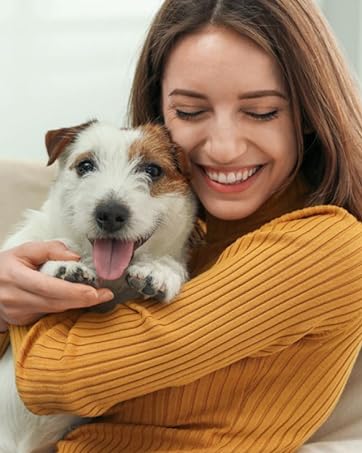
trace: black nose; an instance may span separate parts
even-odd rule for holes
[[[95,218],[98,226],[104,231],[108,233],[113,233],[121,229],[125,225],[128,220],[130,216],[130,212],[128,207],[113,201],[102,203],[98,205],[95,211]]]

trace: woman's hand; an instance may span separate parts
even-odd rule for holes
[[[5,331],[8,324],[23,325],[32,323],[45,314],[59,312],[74,308],[90,307],[111,300],[113,296],[112,292],[106,288],[98,289],[82,284],[75,284],[45,275],[38,271],[39,266],[49,260],[79,260],[79,256],[69,251],[61,241],[47,241],[45,242],[29,242],[14,248],[0,252],[0,331]]]

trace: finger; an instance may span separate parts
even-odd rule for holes
[[[83,308],[87,308],[91,306],[87,300],[85,303],[76,299],[75,300],[69,299],[45,298],[27,291],[17,289],[11,292],[11,298],[8,299],[4,305],[1,315],[2,322],[6,324],[21,325],[25,325],[33,323],[43,316],[49,314],[63,312],[72,309]],[[99,297],[93,305],[97,305],[110,299]],[[99,294],[103,292],[103,290],[99,290]]]
[[[85,284],[68,282],[54,277],[51,277],[38,271],[35,271],[25,267],[20,268],[22,269],[18,269],[17,277],[18,285],[23,291],[31,293],[48,301],[52,306],[55,311],[63,311],[68,303],[71,308],[78,308],[92,306],[107,301],[112,300],[114,296],[112,292],[108,289],[103,288],[97,289]]]
[[[27,242],[13,249],[14,254],[23,261],[26,261],[27,264],[34,268],[50,260],[78,260],[80,259],[79,255],[69,250],[62,241],[39,241],[37,242]]]

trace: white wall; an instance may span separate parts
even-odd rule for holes
[[[362,21],[362,0],[323,0],[321,6],[336,35],[340,45],[357,77],[361,79],[362,71],[362,33],[361,29]]]
[[[78,124],[94,117],[111,121],[121,126],[124,122],[129,91],[137,55],[151,19],[163,0],[48,0],[0,0],[0,51],[1,59],[0,82],[0,158],[36,159],[46,161],[46,153],[43,143],[44,133],[49,129]],[[362,0],[319,0],[356,70],[362,72],[361,57],[362,39],[359,26],[362,18]]]
[[[46,152],[43,143],[45,132],[49,129],[78,124],[94,117],[111,121],[121,126],[125,117],[126,107],[137,54],[151,19],[162,0],[136,0],[132,1],[114,0],[0,0],[0,53],[1,57],[0,86],[0,158],[38,159],[45,160]]]

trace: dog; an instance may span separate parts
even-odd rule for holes
[[[115,295],[112,307],[106,302],[106,309],[112,309],[115,303],[120,303],[132,293],[145,298],[152,297],[169,303],[178,294],[182,285],[187,279],[188,241],[194,226],[196,211],[196,202],[189,184],[189,166],[185,154],[171,139],[166,129],[162,126],[149,124],[133,129],[121,129],[106,123],[93,120],[78,126],[49,131],[45,140],[49,158],[48,165],[58,160],[58,173],[47,200],[39,211],[29,211],[22,225],[5,243],[2,248],[7,249],[28,241],[60,240],[81,257],[80,261],[49,261],[43,264],[39,270],[48,275],[70,281],[110,287]],[[27,410],[17,394],[11,347],[0,361],[1,386],[0,391],[0,453],[15,453],[45,452],[73,426],[86,422],[75,415],[63,414],[38,417]]]

